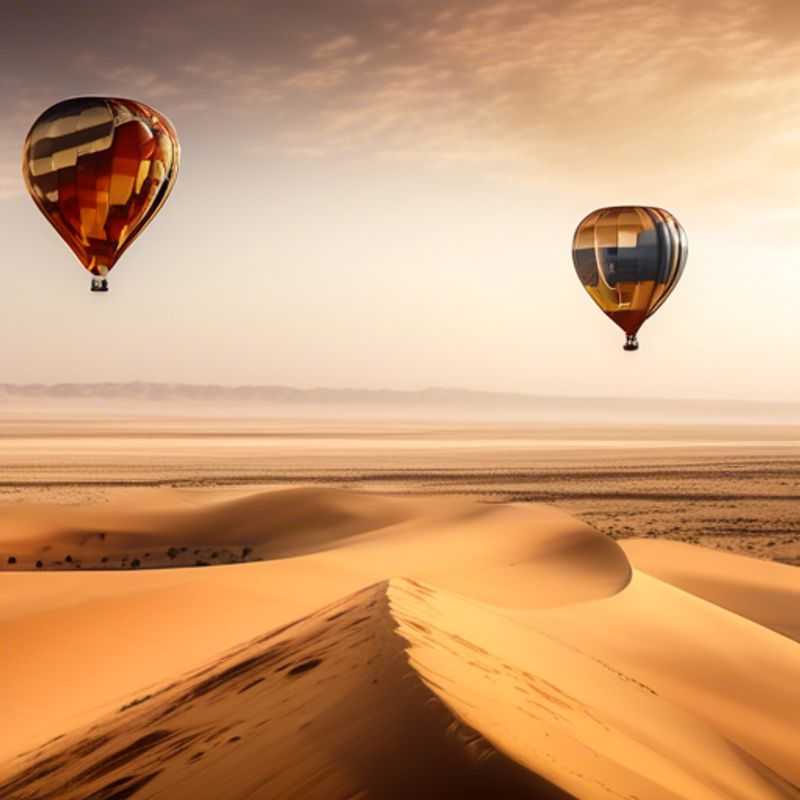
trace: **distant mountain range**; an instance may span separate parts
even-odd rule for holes
[[[132,382],[116,383],[0,384],[0,405],[19,407],[29,403],[37,404],[59,401],[72,405],[92,402],[144,405],[160,404],[228,408],[239,406],[291,412],[332,407],[381,412],[459,412],[474,416],[510,416],[535,419],[566,417],[577,419],[657,419],[664,422],[679,421],[686,418],[727,421],[734,419],[761,421],[800,422],[800,403],[700,399],[635,398],[548,396],[434,387],[416,390],[321,388],[303,389],[286,386],[233,386]]]

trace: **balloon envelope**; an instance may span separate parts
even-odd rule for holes
[[[120,257],[160,209],[173,187],[179,167],[179,145],[174,128],[163,115],[145,104],[125,99],[86,97],[63,101],[46,110],[34,123],[26,139],[23,155],[23,175],[29,191],[38,207],[70,247],[87,270],[100,278],[93,281],[92,289],[106,289],[105,277]]]
[[[626,349],[635,350],[639,346],[635,336],[643,322],[663,304],[682,275],[688,255],[688,242],[683,228],[669,212],[658,208],[639,206],[601,208],[588,215],[579,225],[574,235],[572,253],[575,269],[584,287],[595,302],[627,335]]]

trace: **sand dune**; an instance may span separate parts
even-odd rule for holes
[[[83,568],[0,572],[0,630],[8,657],[1,665],[0,705],[16,725],[0,734],[0,797],[106,798],[407,797],[755,798],[800,797],[794,730],[800,705],[800,644],[771,630],[761,604],[771,586],[786,603],[772,621],[791,620],[793,601],[787,573],[749,573],[750,559],[697,561],[697,593],[684,592],[680,551],[669,558],[647,553],[650,542],[618,544],[563,513],[545,506],[482,504],[461,499],[399,498],[321,489],[257,493],[163,489],[120,493],[105,506],[18,505],[1,510],[3,541],[32,557],[68,546],[80,554]],[[187,569],[93,570],[107,553],[130,560],[148,546],[153,567],[171,562],[165,550],[178,544],[194,549],[250,546],[256,562]],[[740,609],[729,610],[741,587]]]
[[[772,798],[800,796],[782,779],[705,724],[659,698],[653,690],[626,675],[503,616],[494,609],[416,581],[396,579],[362,591],[291,626],[266,635],[182,679],[138,697],[126,707],[15,761],[13,773],[0,788],[1,796],[83,798],[128,796],[185,798],[224,797],[523,797]]]
[[[530,625],[560,641],[578,646],[587,655],[611,665],[651,687],[660,696],[706,722],[791,781],[800,784],[800,775],[794,731],[800,704],[800,646],[793,641],[637,571],[626,590],[605,601],[587,604],[579,610],[555,609],[546,615],[535,613],[527,616]]]
[[[134,701],[134,706],[103,719],[92,728],[70,735],[24,761],[23,771],[0,788],[1,796],[35,796],[53,792],[66,800],[142,787],[141,796],[180,798],[219,797],[487,797],[494,789],[509,797],[564,797],[568,796],[496,750],[476,732],[461,724],[409,665],[404,640],[396,634],[384,583],[329,607],[284,630],[263,637],[169,687]]]
[[[128,694],[195,665],[248,638],[309,613],[349,593],[399,574],[436,581],[440,585],[487,602],[528,608],[543,607],[607,596],[626,584],[631,570],[617,544],[555,509],[478,504],[461,500],[387,498],[332,490],[302,489],[249,496],[160,490],[122,494],[107,507],[13,506],[6,513],[4,530],[24,530],[38,549],[49,535],[60,544],[79,527],[101,526],[109,532],[104,543],[93,537],[72,550],[88,565],[98,565],[103,546],[142,557],[142,538],[166,545],[173,535],[200,547],[212,535],[240,545],[246,535],[257,553],[270,553],[270,560],[199,569],[13,571],[0,574],[0,618],[4,644],[16,655],[2,666],[0,705],[19,719],[12,736],[0,734],[0,757],[7,756],[49,734],[52,726],[62,728],[90,720],[101,709],[121,704]],[[313,539],[321,549],[314,553],[305,552]],[[27,714],[33,706],[47,713]]]
[[[621,543],[624,551],[634,565],[643,571],[794,639],[800,642],[800,573],[797,568],[723,553],[711,552],[702,548],[677,542],[633,539]]]

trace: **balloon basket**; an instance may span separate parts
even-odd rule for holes
[[[108,281],[104,278],[93,278],[91,282],[91,292],[108,292]]]
[[[626,341],[623,349],[628,352],[637,351],[639,348],[639,344],[636,335],[627,335]]]

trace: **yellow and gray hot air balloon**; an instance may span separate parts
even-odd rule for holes
[[[623,206],[599,209],[588,215],[579,225],[574,235],[572,257],[578,277],[593,300],[626,334],[625,350],[632,351],[638,349],[637,332],[641,326],[667,299],[682,275],[688,255],[687,237],[682,227],[670,213],[658,208],[639,206]]]
[[[46,110],[34,123],[25,142],[23,156],[23,175],[30,194],[41,211],[92,275],[91,291],[108,291],[107,276],[119,258],[157,213],[173,188],[179,165],[179,145],[174,128],[163,115],[143,103],[115,98],[83,97],[63,101]]]

